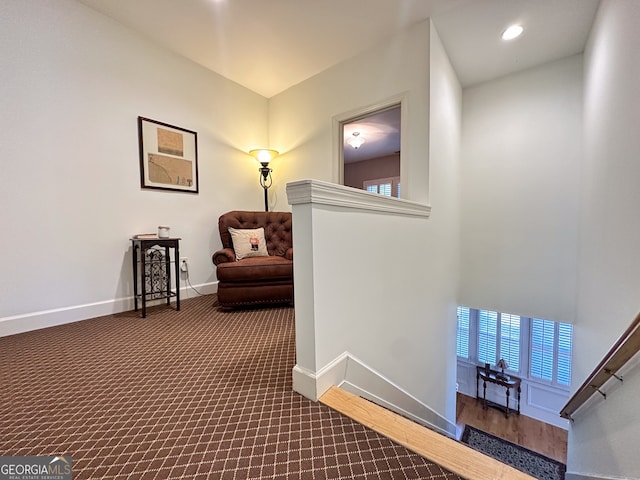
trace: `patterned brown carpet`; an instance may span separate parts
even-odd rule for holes
[[[131,312],[0,338],[0,455],[72,455],[74,479],[339,479],[460,479],[451,473],[319,403],[313,403],[292,391],[291,371],[295,361],[293,308],[273,308],[230,313],[217,310],[214,295],[184,301],[180,313],[164,306],[150,308],[146,320]]]

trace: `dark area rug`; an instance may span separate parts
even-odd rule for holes
[[[462,442],[479,451],[517,469],[535,477],[540,480],[564,480],[567,465],[493,435],[467,425],[464,429],[461,439]]]

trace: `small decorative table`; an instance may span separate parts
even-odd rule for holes
[[[476,398],[479,398],[479,380],[483,379],[483,408],[490,406],[498,409],[504,412],[507,418],[510,412],[515,410],[510,409],[510,392],[513,388],[516,392],[517,408],[515,411],[519,416],[520,412],[521,379],[512,375],[504,376],[500,372],[492,370],[487,371],[485,367],[477,366]],[[486,396],[487,382],[495,384],[505,388],[506,392],[506,403],[503,405],[486,400]]]
[[[176,310],[180,311],[179,269],[179,244],[180,238],[131,238],[132,245],[134,296],[135,311],[138,311],[138,302],[141,301],[142,311],[142,317],[146,318],[146,303],[149,300],[165,299],[168,306],[172,297],[176,297]],[[171,267],[172,263],[174,267],[173,277],[175,281],[175,291],[171,289],[172,278]]]

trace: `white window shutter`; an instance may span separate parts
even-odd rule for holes
[[[457,310],[458,324],[456,350],[457,356],[467,359],[469,358],[469,333],[470,327],[469,308],[459,306]]]
[[[478,317],[478,359],[480,363],[484,363],[497,364],[497,312],[494,312],[480,309]]]

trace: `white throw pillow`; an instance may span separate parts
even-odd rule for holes
[[[236,260],[240,260],[244,258],[251,257],[267,256],[269,255],[267,250],[263,227],[255,229],[237,229],[230,227],[228,230],[231,236],[236,257]]]

